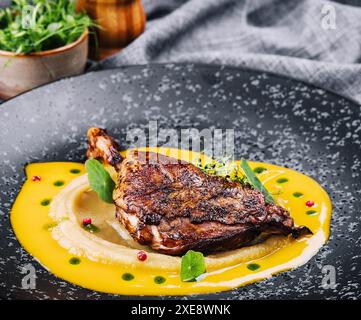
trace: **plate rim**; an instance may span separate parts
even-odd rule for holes
[[[280,75],[276,73],[248,68],[223,65],[190,63],[152,63],[150,64],[129,65],[98,70],[92,70],[89,72],[75,76],[67,77],[39,86],[38,87],[27,91],[13,98],[3,102],[0,106],[0,113],[2,106],[6,107],[7,102],[10,102],[15,99],[15,100],[23,95],[30,94],[34,91],[61,81],[67,81],[71,79],[89,76],[98,73],[107,72],[113,70],[122,70],[132,68],[141,68],[150,66],[163,67],[168,65],[191,66],[209,69],[216,68],[222,70],[234,70],[242,72],[243,71],[253,72],[259,74],[268,74],[274,77],[298,83],[301,83],[309,87],[323,90],[335,97],[341,98],[357,106],[361,106],[358,102],[351,99],[331,90],[327,89],[296,79],[286,76]],[[169,296],[165,295],[159,296],[143,296],[121,295],[108,294],[106,293],[90,290],[76,285],[77,287],[90,292],[94,292],[105,295],[109,298],[132,299],[142,298],[145,299],[165,299],[173,300],[180,296]],[[220,293],[221,297],[223,292],[216,292],[218,293],[188,295],[186,296],[188,300],[203,299],[206,295],[208,299],[224,299],[218,296]],[[71,285],[75,285],[51,273],[50,274],[55,277],[57,281],[65,281]],[[35,259],[30,253],[26,252],[34,261]],[[234,289],[224,291],[228,293]],[[212,294],[212,298],[208,297]]]
[[[88,68],[88,71],[78,75],[70,76],[55,80],[38,86],[23,92],[16,96],[4,101],[0,104],[0,109],[5,108],[7,103],[17,99],[23,96],[31,93],[39,89],[64,81],[68,81],[72,79],[76,79],[98,73],[106,72],[112,70],[119,70],[131,68],[152,67],[164,67],[168,65],[173,65],[187,67],[185,66],[193,65],[194,67],[207,68],[217,68],[223,70],[227,69],[240,71],[253,72],[260,74],[264,73],[272,76],[273,77],[280,78],[284,80],[288,80],[300,83],[309,87],[316,89],[320,89],[332,95],[342,98],[347,101],[351,103],[361,107],[361,102],[359,102],[354,98],[348,97],[343,94],[331,89],[316,85],[306,80],[302,80],[289,76],[285,75],[272,71],[266,71],[245,66],[231,66],[223,64],[196,63],[188,62],[183,62],[179,63],[175,62],[162,62],[156,63],[150,62],[152,63],[140,64],[132,64],[114,67],[110,68],[98,69],[97,66]]]

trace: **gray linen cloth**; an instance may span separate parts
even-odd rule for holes
[[[335,91],[360,103],[361,95],[361,8],[331,1],[313,0],[142,0],[149,19],[146,31],[132,43],[118,54],[101,62],[97,67],[104,68],[154,62],[187,62],[237,66],[276,73],[305,81],[330,90]],[[353,4],[351,0],[339,0],[345,2]]]

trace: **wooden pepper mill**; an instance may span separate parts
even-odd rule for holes
[[[141,0],[77,0],[77,10],[85,10],[96,22],[100,27],[97,31],[97,39],[92,39],[90,52],[91,58],[99,60],[102,59],[119,51],[130,43],[144,31],[146,19]],[[99,47],[96,49],[96,45]]]

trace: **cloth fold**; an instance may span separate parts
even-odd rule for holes
[[[339,93],[361,103],[361,8],[323,0],[156,0],[143,0],[148,19],[146,31],[126,48],[116,55],[108,58],[97,65],[98,69],[137,64],[173,62],[187,62],[237,66],[280,74],[310,83]]]

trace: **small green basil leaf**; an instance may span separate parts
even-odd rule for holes
[[[247,182],[254,188],[262,192],[265,197],[266,202],[275,204],[276,203],[274,199],[258,178],[250,167],[248,163],[245,159],[242,159],[240,165],[247,179]]]
[[[115,187],[115,184],[108,172],[103,166],[100,162],[94,159],[90,159],[85,162],[85,166],[88,174],[88,180],[90,185],[93,190],[97,193],[101,200],[108,203],[113,203],[113,199],[112,195]]]
[[[202,253],[190,250],[182,257],[181,264],[181,269],[180,276],[182,281],[186,282],[191,281],[195,281],[197,277],[204,273],[205,273],[206,269],[205,261],[204,257]]]

